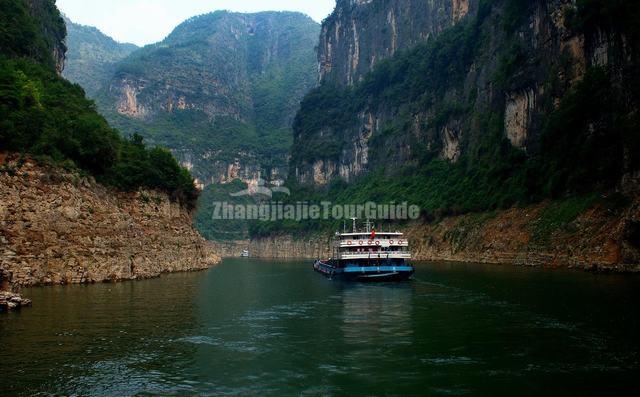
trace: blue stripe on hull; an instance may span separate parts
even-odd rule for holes
[[[324,275],[333,279],[341,279],[351,281],[368,281],[372,282],[379,281],[401,281],[409,279],[414,273],[414,267],[405,265],[399,266],[368,266],[364,267],[350,266],[343,268],[337,268],[321,261],[317,261],[314,265],[314,270]]]

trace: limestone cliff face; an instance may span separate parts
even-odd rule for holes
[[[501,118],[504,136],[513,146],[533,155],[539,147],[543,119],[584,76],[588,68],[603,67],[616,76],[636,58],[638,49],[624,34],[608,28],[594,28],[587,34],[571,27],[568,21],[576,11],[575,1],[567,0],[539,0],[524,3],[521,10],[514,12],[508,8],[518,2],[498,1],[482,8],[478,0],[403,0],[373,1],[340,0],[333,14],[323,23],[318,53],[320,82],[338,87],[372,85],[386,86],[385,77],[377,76],[377,80],[358,84],[383,59],[393,58],[402,49],[410,50],[420,43],[432,42],[454,27],[478,24],[473,37],[486,37],[475,45],[468,60],[461,60],[466,55],[454,53],[426,73],[443,76],[431,96],[427,91],[421,102],[410,98],[391,100],[384,96],[366,96],[348,116],[341,114],[348,123],[318,127],[301,126],[294,134],[294,149],[323,136],[336,136],[341,148],[337,154],[312,153],[297,157],[294,150],[290,173],[299,183],[324,185],[337,178],[350,181],[372,169],[408,165],[424,156],[437,157],[455,164],[465,153],[473,152],[487,130],[478,127],[477,114],[496,114]],[[460,62],[467,62],[461,75],[448,77],[441,72]],[[392,134],[383,133],[389,126],[399,132]],[[510,31],[504,27],[511,23],[515,24]],[[378,138],[373,149],[372,137]],[[400,116],[403,124],[398,126]]]
[[[233,153],[233,157],[229,157],[223,150],[207,150],[195,153],[191,150],[183,149],[173,150],[174,156],[180,161],[182,166],[188,169],[195,177],[197,184],[202,188],[212,185],[227,184],[237,180],[251,185],[262,179],[274,183],[279,183],[287,177],[287,166],[279,166],[265,167],[260,163],[260,159],[253,153],[246,151],[240,151]],[[285,164],[288,157],[284,156],[278,162]],[[204,163],[206,163],[206,170],[202,169]]]
[[[329,248],[329,242],[326,238],[312,237],[304,239],[286,235],[287,236],[281,236],[248,240],[218,241],[208,243],[212,248],[223,257],[228,258],[239,257],[243,250],[249,250],[251,257],[269,259],[283,259],[287,260],[296,259],[313,259],[330,257],[331,251]]]
[[[162,42],[135,51],[116,65],[97,98],[101,112],[126,135],[140,133],[147,142],[169,148],[185,164],[190,165],[193,174],[204,186],[229,179],[235,173],[245,182],[274,173],[286,175],[288,150],[291,142],[291,124],[301,99],[317,82],[314,49],[318,39],[319,25],[304,14],[285,12],[269,12],[246,14],[221,11],[192,18],[181,24]],[[82,47],[78,42],[71,47]],[[239,165],[242,172],[235,172]]]
[[[477,13],[478,1],[470,0],[392,0],[388,1],[366,0],[339,0],[332,15],[326,19],[322,25],[318,53],[319,82],[343,87],[356,84],[382,60],[392,57],[399,51],[407,49],[436,37],[444,30],[460,22],[470,14]],[[396,118],[396,110],[383,103],[371,102],[353,116],[354,125],[343,131],[332,131],[337,135],[347,137],[338,157],[316,159],[312,162],[293,160],[291,174],[299,183],[322,186],[338,178],[350,182],[376,165],[371,163],[370,138],[380,132],[382,127]],[[441,156],[454,163],[459,158],[462,150],[460,140],[460,121],[439,130],[442,142]],[[402,138],[392,144],[394,157],[384,159],[398,165],[411,161],[410,139]],[[410,131],[412,135],[420,135],[429,116],[426,112],[416,114]],[[296,140],[305,141],[307,137],[295,135]]]
[[[208,268],[220,259],[206,246],[202,237],[192,228],[190,214],[179,205],[170,201],[166,195],[148,191],[126,194],[108,190],[91,179],[39,166],[29,160],[23,162],[3,154],[0,163],[0,271],[4,282],[22,286],[113,281],[154,277],[166,272],[198,270]]]
[[[378,62],[393,55],[398,51],[437,35],[445,28],[454,24],[466,16],[470,9],[470,3],[478,3],[471,0],[393,0],[389,1],[373,0],[338,0],[335,10],[322,25],[318,55],[320,81],[343,85],[351,85],[361,79]]]
[[[31,54],[31,56],[37,58],[41,61],[52,59],[55,68],[58,74],[62,74],[65,66],[66,53],[67,49],[65,41],[66,32],[66,28],[54,1],[50,0],[24,0],[27,7],[31,15],[37,23],[44,42],[38,45],[44,44],[49,52],[48,54]],[[31,40],[34,38],[26,37],[22,40]]]

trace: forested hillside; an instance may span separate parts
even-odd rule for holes
[[[192,18],[181,24],[162,42],[142,48],[118,63],[112,77],[103,88],[98,100],[102,113],[113,123],[128,134],[138,133],[150,142],[169,147],[204,185],[229,182],[237,178],[246,181],[286,178],[287,157],[292,141],[291,125],[301,99],[316,84],[317,78],[314,48],[318,40],[319,24],[299,13],[275,12],[243,14],[220,11]]]
[[[205,192],[197,219],[199,230],[209,238],[237,238],[246,236],[247,224],[243,222],[219,224],[211,220],[211,198],[231,198],[228,194],[263,181],[279,184],[287,177],[289,152],[293,141],[292,123],[302,97],[317,84],[317,68],[315,50],[319,33],[319,25],[308,17],[298,13],[286,12],[266,12],[254,14],[244,14],[219,11],[189,19],[180,25],[162,42],[136,50],[115,64],[110,63],[130,49],[103,36],[93,29],[71,25],[68,43],[70,49],[68,77],[93,93],[97,84],[101,86],[96,95],[100,112],[126,135],[139,134],[147,142],[168,147],[193,174]]]
[[[63,64],[65,47],[63,43],[66,33],[64,22],[53,0],[0,0],[0,20],[2,24],[0,31],[0,150],[24,153],[34,156],[41,162],[74,169],[93,175],[99,182],[125,190],[134,190],[141,186],[165,191],[185,205],[193,206],[198,194],[191,176],[187,170],[182,168],[167,150],[159,148],[147,149],[138,135],[126,140],[99,115],[93,102],[85,98],[83,89],[59,76]],[[13,172],[10,168],[2,172]]]
[[[294,125],[295,138],[290,169],[290,183],[298,198],[331,198],[339,202],[386,201],[409,201],[423,207],[425,217],[489,210],[618,189],[622,191],[636,188],[640,159],[640,118],[637,111],[640,103],[639,30],[640,7],[633,1],[580,0],[576,2],[543,0],[457,1],[440,0],[434,8],[446,14],[431,18],[440,26],[426,24],[418,42],[393,51],[389,43],[404,37],[397,31],[420,25],[409,11],[421,0],[355,3],[340,0],[335,13],[323,24],[323,32],[334,32],[338,26],[349,26],[350,32],[326,35],[320,45],[320,59],[324,78],[321,86],[306,96]],[[360,65],[367,59],[362,52],[384,54],[387,59],[369,63],[368,74],[342,64]],[[393,24],[377,31],[370,19],[379,14],[392,15]]]
[[[66,63],[63,76],[69,80],[78,84],[83,87],[90,98],[94,99],[102,86],[112,78],[117,63],[139,48],[135,45],[127,43],[119,43],[104,34],[94,27],[79,25],[66,18],[65,19],[67,34],[66,42],[68,47]]]

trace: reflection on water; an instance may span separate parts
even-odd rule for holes
[[[9,372],[10,390],[23,391],[29,394],[39,392],[76,393],[82,395],[129,395],[141,390],[168,389],[163,374],[171,372],[173,366],[178,365],[194,352],[184,349],[176,350],[167,344],[167,335],[193,328],[197,321],[191,299],[198,287],[198,279],[188,274],[178,274],[171,277],[172,286],[168,288],[165,280],[153,280],[136,283],[108,284],[30,289],[24,292],[34,298],[34,308],[0,318],[0,362],[13,362],[13,372]]]
[[[574,395],[631,394],[638,389],[635,379],[640,363],[637,335],[640,330],[640,317],[635,307],[640,297],[640,280],[636,277],[600,277],[578,272],[556,272],[476,265],[420,265],[415,281],[399,284],[351,284],[330,281],[312,272],[308,263],[231,260],[208,272],[172,275],[156,280],[123,284],[34,289],[25,292],[34,299],[34,308],[0,317],[0,362],[2,366],[0,394],[19,395],[37,394],[118,396],[131,395],[350,395]]]
[[[341,294],[342,317],[341,330],[345,343],[353,345],[366,344],[373,346],[379,345],[412,344],[413,327],[411,325],[411,313],[413,308],[411,304],[412,290],[410,283],[377,285],[367,284],[360,285],[356,284],[345,284]]]

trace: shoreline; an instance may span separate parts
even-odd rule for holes
[[[420,221],[396,227],[411,243],[411,250],[415,261],[472,263],[549,268],[564,268],[599,273],[640,274],[640,194],[632,194],[626,197],[623,206],[618,203],[619,198],[613,194],[541,203],[525,207],[518,207],[497,211],[451,216],[429,222]],[[315,259],[332,255],[328,246],[331,233],[320,235],[295,236],[291,234],[283,234],[278,236],[226,241],[208,241],[208,246],[223,257],[237,257],[246,248],[253,257],[268,259]]]
[[[524,270],[542,269],[548,271],[562,271],[588,273],[598,276],[640,276],[640,266],[636,266],[632,269],[622,268],[591,268],[575,266],[548,266],[536,264],[499,263],[472,261],[461,261],[441,259],[442,260],[415,260],[415,262],[422,264],[457,265],[478,265],[517,268]],[[288,262],[302,261],[312,259],[307,257],[298,257],[276,258],[258,257],[242,258],[235,256],[221,256],[217,263],[206,268],[164,272],[158,275],[146,277],[112,280],[96,281],[80,283],[42,284],[35,284],[24,287],[29,289],[40,288],[81,286],[86,287],[101,284],[120,284],[155,280],[167,276],[192,273],[203,273],[223,263],[223,261],[231,259],[264,261],[277,260]],[[5,290],[0,290],[0,313],[18,312],[25,308],[33,307],[33,300],[23,297],[21,289],[17,292]]]
[[[13,154],[5,157],[0,156],[0,165],[13,170],[12,172],[0,172],[0,271],[1,289],[42,285],[79,284],[150,278],[169,272],[206,269],[219,262],[219,257],[209,249],[201,235],[192,226],[192,214],[165,194],[156,191],[116,192],[99,184],[93,179],[57,168],[48,167],[28,158],[21,161],[19,155]]]
[[[586,266],[576,266],[572,265],[564,266],[557,266],[537,264],[516,263],[496,262],[485,262],[477,260],[429,259],[415,259],[413,263],[429,264],[472,265],[484,265],[500,267],[507,267],[527,269],[541,269],[554,271],[561,270],[574,271],[599,275],[640,275],[640,265],[625,265],[613,267],[604,267],[595,265],[590,267]],[[311,261],[318,259],[315,257],[271,257],[253,256],[248,258],[242,258],[238,256],[221,256],[221,261],[232,259],[247,260],[273,261],[277,260],[286,262]]]
[[[133,278],[113,280],[93,281],[89,281],[81,283],[47,283],[33,284],[23,287],[28,289],[39,288],[82,286],[91,286],[101,284],[120,284],[132,282],[137,282],[148,281],[162,278],[163,276],[181,274],[205,272],[220,264],[222,260],[227,258],[221,258],[219,261],[212,265],[198,269],[193,269],[173,271],[167,271],[153,276]],[[22,291],[22,287],[18,285],[9,285],[9,288],[19,288],[16,290],[0,290],[0,313],[4,313],[14,311],[18,311],[26,307],[32,307],[33,303],[31,299],[23,297]]]

